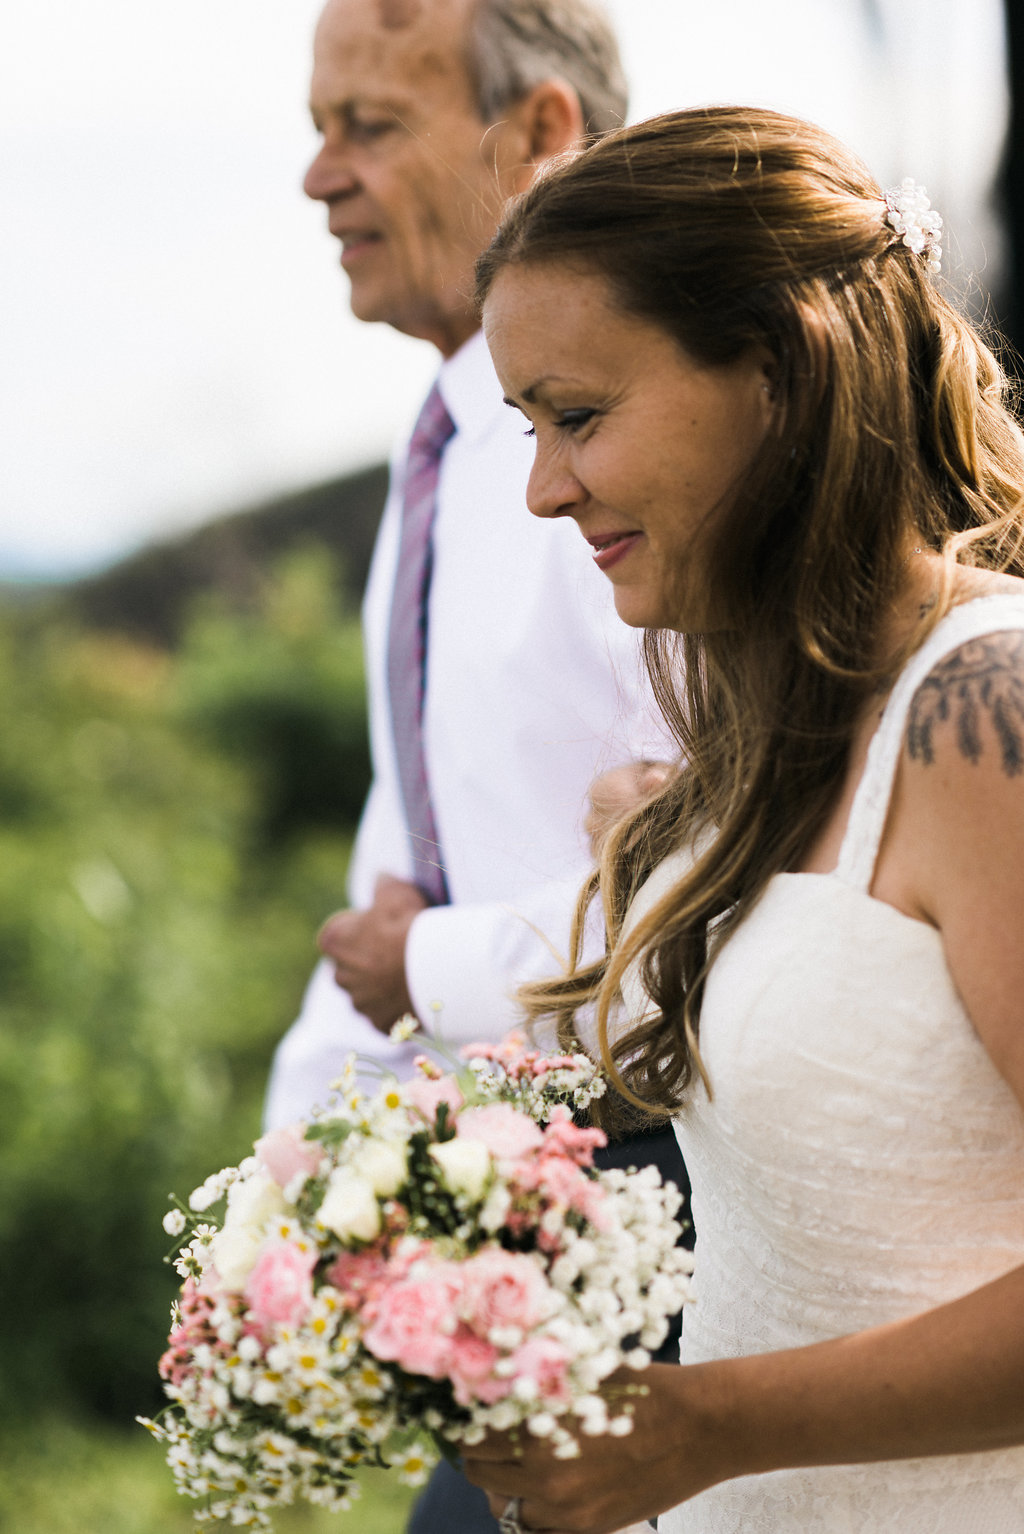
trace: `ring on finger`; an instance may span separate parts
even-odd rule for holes
[[[498,1527],[502,1534],[527,1534],[521,1522],[521,1513],[522,1499],[518,1497],[513,1497],[507,1503],[503,1513],[498,1520]]]

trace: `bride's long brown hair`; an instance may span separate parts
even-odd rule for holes
[[[532,1017],[554,1016],[566,1036],[580,1011],[596,1007],[605,1058],[629,1103],[670,1111],[698,1070],[700,1007],[713,947],[747,914],[773,875],[796,866],[832,805],[862,704],[923,635],[880,667],[877,640],[914,544],[946,554],[942,598],[922,624],[934,623],[949,604],[956,561],[1024,574],[1024,442],[1006,403],[1000,366],[978,335],[942,296],[924,262],[891,228],[881,191],[860,161],[820,128],[772,112],[729,107],[678,112],[620,131],[546,174],[511,209],[477,269],[481,303],[503,268],[547,264],[603,277],[621,308],[665,330],[701,365],[728,364],[752,346],[767,347],[778,370],[779,425],[718,519],[705,577],[726,626],[706,635],[647,631],[643,647],[653,687],[685,764],[659,795],[616,829],[579,901],[569,973],[522,992]],[[690,871],[626,934],[623,918],[637,890],[665,856],[699,841]],[[624,971],[637,963],[656,1009],[608,1043]],[[597,964],[581,963],[584,916],[598,892],[603,902],[608,954]]]

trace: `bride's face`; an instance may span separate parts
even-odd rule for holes
[[[756,456],[774,417],[770,358],[753,350],[727,367],[706,367],[693,361],[666,331],[619,309],[604,278],[547,264],[503,269],[484,303],[484,330],[507,401],[527,417],[536,439],[536,456],[526,495],[531,512],[542,517],[571,516],[594,551],[594,561],[613,583],[618,614],[632,626],[698,631],[716,626],[702,575],[708,537],[737,483]]]

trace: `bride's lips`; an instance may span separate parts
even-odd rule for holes
[[[637,530],[623,533],[611,533],[589,536],[587,540],[594,550],[594,561],[601,570],[605,572],[628,554],[643,534]]]

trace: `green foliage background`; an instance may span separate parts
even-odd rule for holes
[[[315,954],[313,936],[325,914],[342,903],[350,838],[369,775],[358,625],[338,604],[335,575],[326,556],[313,550],[290,556],[244,612],[206,599],[174,654],[72,624],[58,601],[0,611],[0,1417],[6,1456],[72,1430],[107,1434],[160,1405],[155,1372],[175,1283],[161,1221],[171,1189],[185,1196],[208,1172],[238,1160],[258,1132],[261,1100],[274,1044],[294,1014]],[[145,1455],[160,1453],[137,1428]]]

